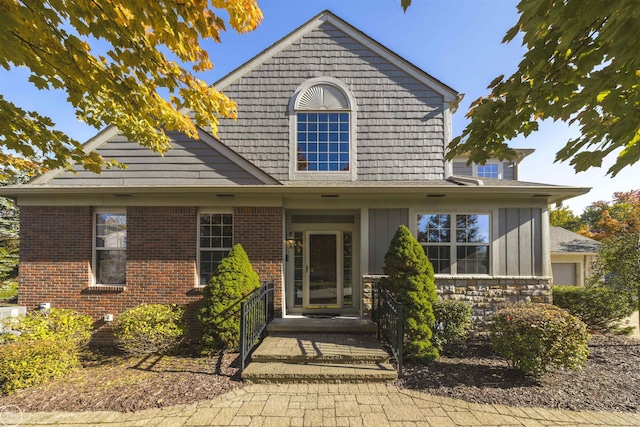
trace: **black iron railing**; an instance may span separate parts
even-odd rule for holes
[[[397,362],[398,377],[402,377],[403,361],[403,321],[402,304],[397,301],[392,295],[378,283],[372,295],[373,320],[377,323],[378,335],[378,339],[385,342],[390,349]]]
[[[241,303],[240,320],[240,352],[241,364],[240,373],[244,370],[247,358],[253,349],[265,335],[267,325],[274,317],[274,282],[269,282],[252,292],[246,301]]]

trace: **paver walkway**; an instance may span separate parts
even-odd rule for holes
[[[133,413],[103,412],[68,413],[24,413],[20,426],[56,425],[61,426],[213,426],[217,425],[274,426],[431,426],[435,427],[464,426],[640,426],[640,414],[554,410],[534,408],[518,408],[499,405],[480,405],[399,388],[393,385],[381,384],[282,384],[262,385],[258,384],[248,386],[212,400],[162,409],[145,410]]]

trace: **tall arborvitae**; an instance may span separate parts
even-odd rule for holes
[[[391,292],[403,306],[403,321],[405,338],[404,351],[407,357],[417,361],[426,362],[432,361],[439,357],[438,350],[431,343],[432,332],[431,327],[435,321],[432,304],[437,300],[433,268],[422,247],[412,235],[407,226],[401,225],[392,240],[385,256],[384,272],[388,277],[383,280],[383,286]]]

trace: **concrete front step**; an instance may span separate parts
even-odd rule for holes
[[[249,383],[285,383],[289,382],[304,383],[340,383],[363,382],[385,382],[397,379],[397,372],[389,363],[379,364],[343,364],[313,363],[295,364],[275,362],[265,363],[257,363],[253,362],[246,367],[242,375],[243,380]]]
[[[300,334],[284,333],[273,333],[264,339],[257,349],[253,353],[251,359],[253,363],[257,362],[314,363],[364,364],[386,363],[389,359],[389,354],[383,350],[379,342],[374,335],[355,334],[320,334],[304,333]]]
[[[299,316],[291,317],[277,318],[270,322],[267,328],[269,334],[274,332],[293,333],[340,333],[357,334],[361,333],[368,334],[375,334],[377,331],[377,325],[369,319],[365,319],[358,317],[352,317],[344,316],[324,318],[314,318]]]

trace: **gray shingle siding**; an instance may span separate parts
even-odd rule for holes
[[[411,180],[442,179],[444,175],[444,140],[443,97],[330,24],[325,23],[223,90],[238,103],[238,121],[223,120],[219,129],[219,136],[223,142],[278,180],[289,180],[289,102],[295,91],[303,82],[316,77],[332,77],[340,80],[349,87],[357,102],[357,158],[358,180]]]
[[[107,159],[113,158],[127,165],[129,169],[106,169],[99,175],[83,170],[80,166],[75,166],[77,176],[70,172],[63,172],[54,179],[55,185],[201,185],[257,185],[261,183],[258,179],[228,159],[204,141],[194,140],[183,134],[171,133],[170,137],[174,148],[166,152],[163,157],[136,143],[128,141],[124,136],[119,135],[112,138],[96,150],[100,154]]]

